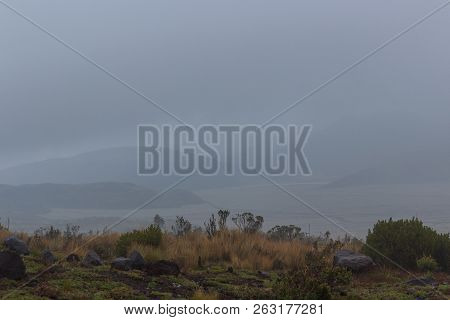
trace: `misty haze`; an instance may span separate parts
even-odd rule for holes
[[[363,252],[372,230],[379,220],[418,220],[447,239],[450,228],[450,41],[450,7],[437,11],[406,32],[399,34],[440,5],[440,1],[362,1],[350,0],[321,2],[313,1],[154,1],[144,2],[99,1],[45,2],[14,1],[13,9],[0,5],[2,51],[0,55],[0,229],[22,239],[32,248],[36,237],[45,230],[65,230],[75,226],[78,236],[131,234],[154,226],[171,245],[187,234],[201,234],[198,249],[212,241],[211,226],[215,213],[229,210],[229,220],[217,230],[247,233],[241,214],[250,212],[255,226],[252,235],[268,241],[276,226],[296,226],[307,243],[326,243],[330,239],[347,242],[350,250]],[[313,174],[249,175],[242,173],[205,175],[198,171],[191,175],[166,174],[146,175],[138,173],[139,152],[138,125],[188,125],[195,127],[206,125],[264,125],[268,122],[282,126],[312,126],[302,150]],[[196,252],[184,259],[165,253],[169,245],[154,252],[134,243],[123,250],[103,258],[126,257],[134,248],[142,253],[147,261],[153,257],[175,261],[184,272],[197,264],[199,268],[216,261]],[[230,258],[221,265],[227,270],[277,271],[274,264],[262,261],[256,267],[243,258]],[[219,138],[217,163],[240,165],[243,155],[235,153],[231,160],[225,156],[226,147]],[[415,259],[434,257],[443,272],[450,266],[449,253],[443,257],[423,251]],[[218,289],[216,298],[256,298],[252,296],[238,296]],[[193,293],[171,292],[173,298],[191,298]],[[269,156],[281,155],[285,150],[274,144]],[[280,258],[286,270],[297,266],[287,258]],[[189,232],[180,230],[181,218],[189,222]],[[62,256],[70,252],[43,246]],[[183,152],[171,145],[167,152]],[[158,225],[156,217],[163,219],[164,224]]]

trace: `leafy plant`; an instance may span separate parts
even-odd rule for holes
[[[281,226],[277,225],[268,231],[267,233],[269,237],[270,238],[274,240],[288,240],[290,241],[304,238],[305,234],[301,232],[301,228],[297,226],[293,225],[286,226],[286,225]]]
[[[330,243],[320,250],[317,246],[311,251],[306,254],[304,264],[297,269],[283,274],[276,281],[273,289],[276,297],[282,299],[330,299],[337,295],[338,289],[343,289],[351,282],[352,276],[351,272],[343,268],[333,266],[329,258],[336,248],[337,243]]]
[[[240,231],[247,233],[254,233],[260,230],[262,227],[264,220],[265,219],[261,216],[254,216],[253,213],[247,212],[240,214],[236,214],[232,219],[233,223],[237,226]]]
[[[444,271],[450,271],[450,239],[449,234],[441,234],[423,224],[424,223],[416,218],[393,221],[392,219],[379,221],[374,225],[373,230],[369,230],[363,252],[369,255],[379,264],[390,264],[389,260],[377,253],[377,251],[404,267],[413,268],[417,268],[417,260],[425,256],[432,257]]]
[[[155,225],[151,225],[145,229],[141,230],[135,230],[131,232],[123,233],[120,237],[116,244],[116,254],[119,256],[126,256],[128,249],[132,243],[135,243],[143,245],[148,245],[156,247],[160,245],[162,238],[162,232],[159,226]]]
[[[417,260],[417,266],[420,271],[427,272],[433,272],[438,270],[439,266],[437,262],[430,256],[425,256]]]

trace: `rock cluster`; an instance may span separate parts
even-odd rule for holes
[[[26,268],[21,255],[29,255],[29,249],[25,242],[15,237],[8,237],[3,243],[7,250],[0,252],[0,278],[5,277],[10,279],[17,280],[24,278],[26,274]],[[165,260],[161,260],[151,263],[147,263],[141,254],[137,251],[133,251],[128,258],[124,257],[115,258],[111,263],[111,268],[124,271],[135,270],[142,270],[149,275],[155,276],[166,275],[173,275],[177,276],[180,272],[179,266],[174,262]],[[103,261],[95,251],[91,250],[86,253],[80,264],[86,267],[93,267],[102,265]],[[50,250],[46,249],[41,253],[41,261],[47,265],[51,265],[57,262],[56,258]],[[66,257],[66,262],[75,263],[80,261],[80,257],[76,254],[72,253]]]

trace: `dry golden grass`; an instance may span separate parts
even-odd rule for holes
[[[118,233],[112,233],[98,236],[96,235],[84,235],[78,239],[66,240],[62,235],[53,238],[47,237],[38,237],[30,236],[24,233],[15,233],[13,234],[27,243],[31,251],[38,253],[45,249],[48,249],[59,255],[66,255],[74,252],[80,255],[84,255],[89,250],[94,250],[104,258],[108,258],[113,257],[116,243],[120,236]],[[0,230],[0,239],[1,241],[12,234],[12,233],[5,230]]]
[[[8,237],[8,235],[9,237],[11,233],[8,231],[4,229],[0,229],[0,239],[2,240]]]
[[[263,234],[258,233],[252,234],[243,233],[236,230],[219,232],[215,237],[209,239],[206,234],[198,232],[194,232],[182,237],[176,237],[171,234],[164,234],[161,247],[156,248],[139,245],[132,245],[129,250],[137,250],[142,253],[145,258],[151,261],[161,259],[166,259],[176,261],[183,269],[188,269],[197,267],[200,258],[202,264],[206,266],[210,264],[226,264],[238,268],[256,270],[269,270],[273,269],[273,263],[277,260],[281,262],[286,268],[293,268],[297,267],[302,263],[304,255],[307,251],[311,249],[311,245],[298,241],[274,241],[269,239]]]
[[[219,300],[219,295],[217,292],[213,291],[209,291],[207,292],[201,289],[199,289],[195,291],[191,299],[194,300]]]
[[[259,270],[272,270],[277,268],[275,264],[281,265],[287,269],[297,268],[302,264],[305,254],[312,249],[312,244],[305,241],[280,241],[272,240],[262,233],[244,233],[237,230],[224,230],[211,239],[205,233],[193,232],[181,237],[177,237],[169,233],[164,233],[161,245],[157,247],[133,244],[128,248],[128,254],[133,250],[139,251],[148,262],[163,259],[172,260],[178,263],[182,269],[187,270],[198,267],[200,261],[202,266],[217,265],[231,266],[238,269]],[[62,256],[75,251],[78,255],[83,255],[90,249],[94,250],[101,256],[106,259],[114,257],[116,244],[120,236],[119,232],[103,235],[84,235],[81,239],[66,240],[61,235],[52,239],[44,237],[39,238],[22,234],[18,235],[29,244],[31,250],[37,253],[45,249],[50,249],[56,254]],[[3,229],[0,233],[0,241],[11,234]]]

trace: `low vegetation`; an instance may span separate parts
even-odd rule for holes
[[[136,244],[144,246],[158,247],[161,243],[162,239],[162,232],[159,226],[153,224],[142,230],[134,230],[134,231],[121,234],[116,244],[116,252],[117,256],[126,256],[128,251],[132,244]]]
[[[249,212],[233,215],[228,211],[220,210],[205,221],[203,230],[194,226],[184,217],[178,217],[174,225],[168,227],[162,217],[156,216],[152,224],[144,229],[121,233],[83,233],[75,226],[67,226],[64,231],[53,227],[41,228],[31,235],[22,233],[14,234],[28,245],[31,255],[23,257],[26,267],[27,277],[21,281],[0,279],[0,297],[19,299],[274,299],[441,299],[450,293],[448,267],[449,258],[448,235],[439,234],[416,219],[393,221],[379,221],[367,235],[367,246],[347,236],[341,239],[332,239],[329,233],[316,237],[303,233],[299,226],[275,226],[266,233],[261,231],[265,219]],[[179,275],[150,275],[145,269],[129,270],[113,270],[108,263],[117,257],[125,257],[134,251],[139,252],[149,264],[164,260],[175,262],[182,271]],[[371,256],[378,265],[369,270],[357,273],[335,265],[333,259],[335,252],[342,249],[363,252]],[[83,266],[82,262],[69,262],[64,258],[71,253],[76,253],[81,257],[91,250],[95,251],[104,261],[103,265],[92,267]],[[42,250],[51,250],[59,261],[57,266],[51,268],[42,261]],[[0,241],[13,234],[6,226],[1,226],[0,231]],[[406,274],[388,262],[391,258],[409,269]],[[407,282],[417,277],[420,281],[416,287]],[[35,281],[28,281],[45,270]],[[389,259],[380,257],[380,253]]]
[[[352,274],[349,270],[339,267],[333,267],[329,261],[329,258],[339,245],[339,242],[330,242],[321,249],[316,246],[305,254],[305,258],[304,263],[300,265],[298,269],[280,275],[274,285],[274,295],[283,299],[298,299],[299,296],[305,299],[330,299],[338,295],[339,289],[346,290],[352,279]]]
[[[416,218],[409,219],[404,219],[395,221],[391,219],[377,222],[371,231],[369,230],[366,242],[363,251],[369,255],[379,264],[390,264],[394,261],[405,268],[414,269],[418,267],[418,260],[424,257],[430,257],[436,262],[441,270],[446,272],[450,271],[450,238],[449,234],[441,234],[432,229]],[[423,260],[423,263],[430,260]]]

